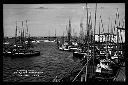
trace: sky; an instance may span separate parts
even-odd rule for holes
[[[84,3],[80,3],[76,4],[3,4],[3,22],[4,36],[13,37],[15,34],[16,25],[16,21],[18,21],[17,24],[20,30],[21,24],[22,26],[21,21],[29,20],[28,21],[28,29],[30,33],[31,36],[53,36],[55,35],[55,29],[56,31],[56,35],[58,36],[62,36],[64,31],[65,36],[66,34],[66,25],[68,25],[69,19],[70,17],[71,21],[71,26],[74,31],[77,35],[78,37],[80,30],[80,23],[82,19],[84,26],[84,30],[86,30],[86,14],[87,12],[85,6],[86,8],[86,4]],[[97,6],[97,12],[96,29],[96,33],[98,33],[99,24],[100,18],[99,18],[101,14],[105,30],[105,32],[107,32],[109,20],[109,16],[110,17],[110,21],[114,24],[115,16],[116,16],[117,8],[119,9],[120,20],[122,20],[124,17],[125,19],[125,3],[98,3]],[[88,8],[89,13],[91,12],[92,21],[93,27],[94,29],[94,20],[96,4],[94,3],[88,3]],[[25,24],[24,22],[24,26],[25,28]]]

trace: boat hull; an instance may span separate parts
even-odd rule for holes
[[[86,54],[86,53],[77,52],[73,52],[73,57],[76,58],[83,59]]]
[[[67,49],[65,48],[59,47],[59,50],[64,51],[69,51],[71,49]]]
[[[40,52],[38,51],[32,51],[34,52],[22,53],[12,53],[4,52],[3,54],[4,56],[17,57],[25,57],[38,56],[40,55]]]

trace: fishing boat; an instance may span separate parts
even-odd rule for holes
[[[117,63],[115,63],[109,59],[104,59],[99,61],[101,62],[98,64],[97,64],[96,69],[95,73],[96,71],[95,77],[98,81],[105,80],[109,81],[109,80],[113,81],[113,79],[114,79],[117,72],[119,68],[118,64],[117,66],[116,64]]]
[[[72,42],[70,46],[69,45],[69,50],[72,52],[76,51],[78,48],[78,43],[73,41],[70,42]]]
[[[76,49],[76,45],[78,45],[76,43],[71,41],[71,20],[69,18],[69,26],[68,30],[66,25],[67,35],[67,40],[64,40],[64,32],[63,35],[62,39],[62,43],[59,47],[59,50],[68,51],[74,51],[72,50]]]
[[[88,50],[89,56],[91,54],[92,44],[92,26],[91,13],[90,14],[88,17],[88,7],[87,10],[87,25],[86,23],[87,27],[87,35],[84,35],[86,37],[84,39],[82,38],[82,41],[84,41],[84,43],[81,43],[79,46],[79,48],[82,50],[78,50],[80,49],[74,51],[73,53],[73,57],[80,58],[80,59],[84,58],[87,53]],[[81,37],[83,37],[83,27],[83,23],[82,22],[80,23],[81,33],[80,33],[82,36]],[[86,40],[86,41],[85,42],[85,40]]]
[[[64,42],[59,48],[59,50],[65,51],[69,51],[70,49],[69,50],[69,46],[68,42]]]
[[[19,46],[15,46],[7,50],[5,50],[3,54],[4,54],[4,56],[18,57],[25,57],[38,56],[40,55],[40,51],[36,51],[28,49],[26,49],[22,46],[18,45]]]
[[[36,51],[31,49],[33,47],[31,42],[30,39],[30,33],[28,38],[27,38],[24,36],[25,32],[24,34],[24,30],[25,29],[21,30],[21,36],[17,37],[17,29],[18,27],[16,22],[16,30],[15,39],[15,43],[7,49],[3,51],[3,55],[5,56],[16,57],[26,57],[35,56],[39,56],[40,55],[40,51]],[[26,21],[26,27],[27,25],[27,19]],[[22,23],[22,28],[23,26],[23,21]],[[27,42],[24,41],[28,40],[27,41]],[[28,27],[27,30],[28,32]]]

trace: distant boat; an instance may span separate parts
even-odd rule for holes
[[[69,46],[67,42],[64,42],[60,47],[59,45],[59,50],[65,51],[69,51]]]
[[[59,50],[66,51],[73,51],[77,50],[78,44],[77,42],[71,41],[71,22],[69,18],[69,27],[67,31],[67,27],[66,25],[67,35],[67,40],[64,40],[64,32],[63,35],[62,39],[62,43],[63,44],[59,45],[59,48],[58,46]]]
[[[55,42],[55,40],[52,41],[48,40],[43,40],[43,42]]]

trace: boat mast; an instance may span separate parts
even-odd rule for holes
[[[116,17],[117,21],[117,27],[116,25],[117,31],[117,55],[118,57],[119,49],[119,41],[118,43],[119,39],[119,35],[118,30],[119,25],[118,27],[119,18],[118,7],[117,9]]]
[[[49,35],[48,39],[50,42],[50,29],[49,31]]]
[[[56,28],[55,30],[55,39],[56,37]]]
[[[110,41],[110,33],[109,35],[110,31],[109,33],[110,27],[110,17],[107,19],[109,19],[108,26],[108,41]]]
[[[92,26],[91,13],[90,11],[89,20],[88,26],[89,32],[89,42],[91,42],[91,36]]]
[[[104,34],[104,29],[102,20],[101,18],[102,27],[103,31],[102,29],[102,34]],[[104,38],[102,35],[102,41],[103,43],[103,38]]]
[[[20,44],[22,44],[22,28],[21,26],[20,33],[21,33],[20,36]],[[22,22],[21,23],[22,25]]]
[[[17,36],[17,20],[16,22],[16,26],[15,37],[15,44],[17,44],[17,38],[16,40]]]
[[[88,8],[87,8],[87,3],[86,3],[86,10],[87,10],[87,22],[86,22],[86,26],[87,26],[86,28],[87,28],[87,44],[89,44],[89,41],[88,41],[89,39],[88,37],[89,37],[89,29],[88,29]],[[86,69],[85,69],[85,83],[87,81],[87,71],[89,70],[87,68],[88,67],[88,56],[87,56],[87,64],[86,67],[85,67]],[[88,47],[88,50],[89,50],[89,47]],[[86,36],[85,37],[86,37]],[[88,45],[89,46],[89,45]]]
[[[85,74],[85,83],[87,81],[87,73],[88,73],[88,59],[89,59],[89,42],[91,42],[92,45],[91,35],[92,35],[91,33],[93,32],[91,32],[92,30],[91,12],[90,12],[90,16],[88,16],[88,7],[87,7],[87,3],[86,3],[86,10],[87,10],[87,36],[88,38],[87,38],[87,44],[88,46],[87,47],[88,47],[88,51],[87,54],[88,56],[87,56],[86,74]],[[89,20],[88,20],[89,17]],[[91,33],[90,33],[91,32]],[[91,35],[90,34],[91,34]],[[92,53],[92,52],[91,53]],[[91,54],[92,55],[92,54]]]
[[[24,34],[23,24],[23,20],[22,22],[22,27],[21,38],[22,46],[23,44],[24,36],[23,32]]]
[[[109,16],[108,28],[108,33],[106,35],[106,59],[108,59],[108,50],[109,38],[109,28],[110,18]]]
[[[112,39],[113,31],[112,24],[112,20],[111,22],[111,31],[110,42],[112,42]]]
[[[71,22],[69,17],[69,24],[68,35],[68,42],[70,45],[71,33]]]
[[[64,30],[63,33],[63,37],[61,38],[63,38],[62,42],[64,45]]]
[[[83,24],[81,19],[80,26],[80,39],[83,40],[83,34],[84,36],[83,29]]]
[[[27,21],[26,19],[26,23],[27,31],[27,37],[29,37],[28,28]]]
[[[87,25],[86,29],[87,27],[87,42],[89,39],[88,38],[89,34],[88,25],[88,13],[87,2],[86,4],[87,16],[86,27]]]
[[[94,65],[95,53],[95,36],[96,24],[96,19],[97,7],[97,2],[96,4],[95,14],[95,18],[94,29],[94,42],[93,55],[93,67]],[[93,68],[93,74],[94,72],[94,66]]]
[[[101,24],[100,23],[102,22],[99,22],[99,44],[100,42],[100,26]],[[100,21],[101,19],[101,14],[100,16]]]

